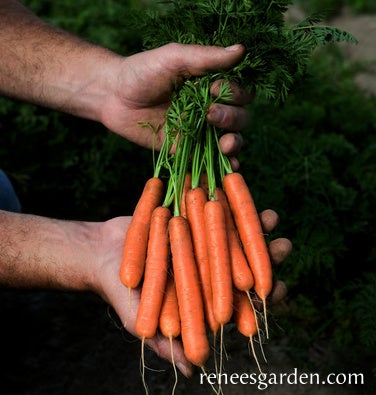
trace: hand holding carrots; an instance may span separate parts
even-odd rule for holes
[[[176,44],[172,43],[156,49],[139,53],[120,60],[116,65],[112,73],[116,78],[111,79],[110,93],[102,108],[101,122],[111,130],[142,146],[150,148],[153,144],[153,134],[151,129],[139,126],[139,122],[147,122],[157,130],[164,125],[166,112],[170,104],[170,99],[176,84],[181,84],[187,77],[202,75],[210,71],[226,69],[236,64],[243,58],[244,48],[240,45],[229,48]],[[253,96],[233,83],[231,87],[233,100],[231,104],[213,104],[208,111],[207,120],[212,124],[231,132],[236,132],[244,129],[249,120],[249,113],[243,106],[251,102]],[[237,133],[232,134],[223,137],[223,150],[225,154],[232,154],[240,149],[241,139]],[[156,137],[155,146],[159,150],[165,135],[161,130]],[[216,81],[211,88],[211,94],[217,96],[221,81]]]
[[[119,275],[120,263],[123,250],[124,236],[124,232],[128,227],[132,217],[118,217],[103,223],[101,226],[100,252],[98,255],[98,270],[92,273],[95,280],[95,291],[107,302],[114,308],[125,327],[131,334],[136,335],[135,325],[140,298],[140,289],[137,288],[128,293],[128,289],[120,282]],[[291,253],[291,244],[289,240],[282,238],[273,241],[269,246],[269,253],[272,261],[278,265]],[[145,341],[161,358],[171,360],[171,356],[169,339],[158,332],[155,336]],[[193,366],[186,358],[183,352],[182,344],[177,340],[173,340],[174,362],[184,375],[189,376],[193,373]],[[278,223],[278,216],[273,210],[266,210],[259,215],[265,231],[271,232]],[[277,282],[269,298],[272,303],[277,303],[284,297],[285,287],[282,282]]]

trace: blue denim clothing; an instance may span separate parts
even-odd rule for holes
[[[4,172],[0,168],[0,209],[2,210],[16,212],[21,212],[21,206],[19,200],[9,179]]]

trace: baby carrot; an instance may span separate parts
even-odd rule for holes
[[[154,336],[158,327],[160,311],[163,299],[167,278],[167,274],[169,258],[169,248],[168,223],[171,216],[170,210],[167,207],[159,206],[154,209],[151,219],[148,245],[144,277],[142,288],[140,303],[138,310],[135,329],[138,336],[142,338],[149,338]]]
[[[209,262],[206,236],[205,231],[204,212],[204,208],[207,201],[207,195],[204,189],[198,187],[189,190],[186,196],[187,219],[190,226],[194,250],[198,271],[203,299],[206,320],[210,328],[214,335],[216,334],[219,328],[219,323],[214,317],[213,301]]]
[[[221,326],[231,320],[233,303],[231,270],[224,211],[222,205],[219,201],[207,201],[204,208],[205,224],[205,232],[207,241],[210,270],[213,298],[213,302],[214,316]]]
[[[255,351],[253,341],[254,336],[258,334],[258,330],[257,319],[253,306],[251,305],[251,301],[246,292],[244,292],[234,289],[234,321],[237,328],[240,333],[245,336],[249,338],[250,343],[255,361],[260,371],[261,370]]]
[[[258,328],[256,321],[256,317],[251,304],[250,300],[245,292],[234,289],[234,321],[236,325],[239,332],[245,336],[250,338],[257,334]]]
[[[171,361],[173,366],[175,379],[174,385],[170,395],[174,395],[178,380],[178,376],[174,360],[173,339],[180,335],[181,330],[178,304],[175,284],[173,276],[168,276],[167,283],[159,319],[159,326],[161,333],[169,339],[170,343]]]
[[[161,179],[154,177],[147,181],[133,214],[132,220],[127,231],[124,243],[123,254],[120,270],[120,278],[123,284],[129,288],[134,288],[138,286],[144,273],[145,260],[146,256],[151,216],[153,211],[161,202],[163,198],[163,183]]]
[[[175,338],[180,335],[181,330],[178,303],[175,284],[173,276],[168,276],[167,281],[166,287],[163,300],[159,318],[159,329],[163,335],[169,338]]]
[[[207,196],[209,194],[209,190],[208,175],[207,173],[201,173],[199,180],[199,185],[205,192]]]
[[[185,176],[184,183],[183,187],[181,200],[180,207],[180,215],[186,218],[187,217],[186,208],[186,201],[185,197],[187,193],[191,188],[191,186],[192,176],[190,172],[187,172]]]
[[[228,241],[232,276],[233,283],[236,288],[242,291],[248,291],[254,286],[254,279],[240,241],[238,234],[226,196],[222,188],[216,188],[216,199],[222,203],[225,215],[226,227],[228,237]]]
[[[184,351],[187,358],[193,364],[202,368],[209,357],[210,349],[208,340],[206,333],[202,298],[198,280],[198,276],[188,221],[183,217],[179,216],[175,216],[169,220],[169,232],[172,257],[172,261],[181,322],[181,332]]]
[[[272,270],[271,263],[263,232],[259,218],[253,199],[243,176],[239,173],[234,172],[224,176],[223,181],[223,186],[231,208],[243,247],[253,274],[255,283],[254,290],[263,302],[265,318],[266,320],[266,299],[272,289]],[[268,333],[266,324],[266,332]]]

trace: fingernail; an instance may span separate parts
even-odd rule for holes
[[[188,378],[191,375],[187,368],[183,363],[179,362],[178,363],[177,361],[176,366],[183,375]]]
[[[208,121],[216,124],[220,124],[222,121],[224,117],[224,111],[220,108],[216,107],[214,108],[209,110],[207,117]]]
[[[224,50],[232,52],[237,51],[240,49],[241,45],[239,44],[234,44],[236,45],[232,45],[224,48],[226,49]]]

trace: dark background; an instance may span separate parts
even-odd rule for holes
[[[356,83],[356,76],[371,66],[361,61],[349,63],[339,47],[327,47],[313,55],[307,78],[293,91],[284,105],[279,107],[255,102],[250,107],[252,121],[249,130],[244,131],[245,145],[239,157],[242,173],[246,178],[259,210],[272,207],[281,217],[280,226],[269,238],[289,237],[294,245],[294,252],[276,273],[289,287],[289,297],[271,311],[271,344],[267,346],[271,372],[279,366],[295,366],[304,371],[365,372],[368,389],[372,387],[375,373],[376,331],[374,320],[376,313],[375,234],[376,166],[376,97],[362,91]],[[13,181],[25,212],[59,218],[83,220],[105,220],[114,216],[131,214],[145,181],[152,173],[151,152],[136,146],[105,130],[101,125],[23,103],[0,98],[0,165]],[[12,290],[0,290],[0,394],[98,394],[143,393],[139,370],[140,343],[120,328],[116,317],[107,305],[94,295]],[[46,20],[123,54],[130,54],[142,48],[140,33],[129,22],[129,7],[151,7],[154,2],[67,0],[61,1],[29,0],[24,2]],[[152,394],[170,392],[172,381],[172,368],[149,352],[146,359],[151,368],[164,371],[148,371],[148,383]],[[228,338],[229,366],[253,366],[246,345],[229,328]],[[375,12],[374,2],[360,1],[330,2],[335,18],[346,4],[353,14]],[[179,393],[209,391],[197,385],[197,377],[189,381],[180,376]],[[302,2],[309,12],[326,7],[324,0]],[[242,393],[239,388],[232,388],[232,393]],[[303,389],[297,389],[297,394],[304,394]]]

